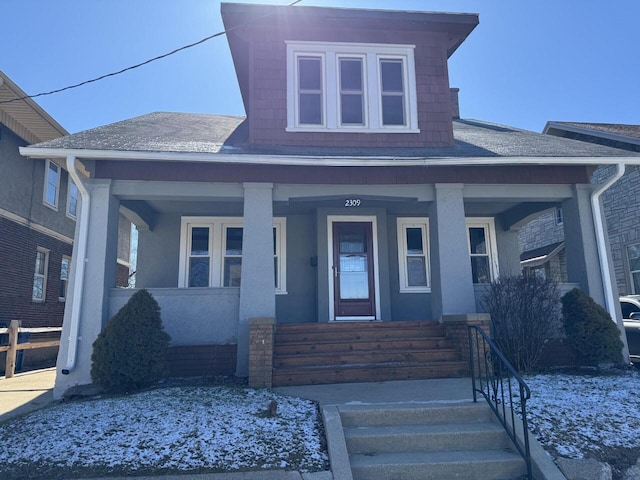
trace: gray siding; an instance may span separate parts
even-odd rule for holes
[[[138,238],[136,286],[140,288],[178,288],[181,217],[177,214],[166,214],[158,216],[157,223],[152,231],[145,230],[139,231]]]

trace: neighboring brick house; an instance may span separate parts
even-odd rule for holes
[[[27,96],[7,75],[0,71],[0,273],[0,325],[7,326],[13,320],[20,320],[23,327],[58,327],[62,326],[67,294],[73,240],[80,201],[77,187],[70,178],[64,160],[52,158],[25,158],[19,154],[19,148],[34,143],[51,140],[67,135],[67,131],[31,99],[15,100]],[[123,218],[120,235],[118,258],[118,285],[126,285],[128,280],[129,226]],[[53,363],[57,348],[25,350],[23,365]],[[77,164],[84,178],[88,175],[83,165]],[[4,369],[4,362],[0,362],[0,369]]]
[[[77,210],[77,189],[70,187],[68,175],[61,161],[46,159],[26,159],[20,155],[19,148],[35,142],[47,141],[67,135],[67,131],[31,99],[0,104],[0,253],[0,324],[6,326],[14,319],[21,321],[24,327],[61,326],[67,293],[68,276]],[[27,95],[1,71],[0,74],[0,102],[6,102]],[[37,363],[55,358],[56,349],[26,351],[24,364]]]
[[[620,295],[640,294],[640,171],[637,166],[626,166],[625,174],[608,190],[602,195],[602,203],[607,225],[608,237],[617,287]],[[520,231],[521,258],[524,272],[544,271],[557,281],[566,281],[567,275],[564,247],[563,211],[558,207],[541,215]],[[617,148],[632,152],[640,152],[640,125],[564,122],[548,122],[543,131],[544,134]],[[596,185],[604,183],[615,171],[615,166],[601,166],[594,171],[591,180]]]
[[[241,376],[256,375],[261,383],[381,380],[468,373],[464,347],[467,325],[487,322],[480,302],[489,282],[501,273],[520,272],[518,231],[532,216],[561,204],[568,219],[565,237],[568,278],[619,317],[598,262],[607,252],[596,236],[589,178],[592,164],[640,163],[640,155],[475,120],[458,119],[457,90],[450,90],[447,61],[479,22],[477,14],[466,14],[222,4],[222,14],[247,117],[178,113],[153,113],[20,149],[26,157],[66,159],[72,171],[76,161],[90,166],[90,178],[85,180],[70,293],[74,307],[66,311],[55,393],[58,398],[71,386],[90,382],[91,345],[109,318],[132,296],[132,290],[117,289],[111,259],[115,259],[118,210],[138,226],[137,287],[149,289],[161,306],[163,321],[182,366],[198,360],[211,375],[224,368]],[[416,359],[414,337],[394,340],[396,329],[413,336],[429,333],[423,320],[439,321],[449,340],[435,340],[420,353],[429,358],[441,344],[464,355],[453,370],[438,370],[435,360]],[[348,342],[368,336],[374,329],[386,331],[383,341],[374,343],[365,363],[353,362]],[[300,352],[281,343],[283,332],[315,351],[318,363],[284,368],[284,363]],[[389,337],[400,347],[389,354],[377,350]],[[373,366],[373,357],[386,359]]]

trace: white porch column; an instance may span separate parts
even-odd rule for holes
[[[57,364],[57,372],[54,390],[54,398],[60,398],[67,389],[73,386],[92,383],[90,378],[92,345],[108,319],[108,289],[115,287],[116,277],[118,225],[119,221],[119,200],[111,195],[111,180],[84,180],[91,198],[86,252],[86,259],[76,258],[76,246],[83,240],[78,238],[77,228],[71,267],[69,285]],[[75,291],[75,276],[77,262],[86,261],[79,318],[79,328],[76,337],[70,328],[73,300],[80,292]],[[75,367],[65,376],[61,372],[69,362],[69,348],[72,342],[76,342]]]
[[[244,183],[243,239],[238,334],[236,375],[246,377],[248,373],[249,337],[249,318],[256,317],[275,317],[275,291],[273,239],[273,183]]]
[[[463,197],[463,184],[435,184],[435,200],[432,204],[429,216],[430,246],[431,252],[432,312],[434,319],[439,319],[444,315],[475,313],[476,309],[471,267],[468,246]]]

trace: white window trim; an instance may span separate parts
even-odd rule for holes
[[[417,96],[414,51],[416,45],[398,45],[354,43],[298,42],[286,42],[287,48],[287,132],[349,132],[378,133],[419,133]],[[299,125],[298,120],[298,100],[297,59],[301,56],[317,56],[323,58],[323,125]],[[341,125],[339,75],[338,60],[342,57],[363,57],[363,79],[365,110],[365,125]],[[403,68],[405,91],[405,105],[406,125],[382,125],[382,112],[380,66],[380,59],[403,59]]]
[[[230,227],[243,227],[243,217],[216,217],[186,216],[181,218],[180,250],[178,288],[199,288],[197,287],[188,287],[189,248],[191,244],[191,227],[206,227],[210,228],[209,241],[209,256],[210,260],[209,279],[209,287],[200,288],[239,288],[237,287],[224,287],[224,250],[224,231]],[[278,287],[274,293],[281,295],[287,294],[286,285],[286,217],[273,217],[273,225],[276,230],[276,251],[278,270]]]
[[[555,225],[559,226],[563,225],[564,221],[564,216],[563,212],[562,207],[556,207],[554,211],[554,215]]]
[[[79,191],[77,187],[69,175],[67,186],[67,195],[66,216],[69,218],[75,220],[77,219],[77,212],[79,205]],[[76,214],[71,213],[70,209],[71,203],[71,197],[72,185],[75,186],[76,192]]]
[[[397,217],[397,235],[398,255],[399,277],[399,289],[400,293],[431,293],[430,270],[430,251],[428,239],[429,239],[429,221],[428,217]],[[406,232],[407,228],[420,228],[422,231],[422,237],[425,260],[427,286],[409,286],[408,281],[408,274],[406,266],[407,253]]]
[[[469,228],[484,228],[487,244],[487,252],[489,257],[490,275],[492,281],[495,281],[499,276],[499,268],[497,248],[494,217],[473,217],[465,219],[467,234],[468,251],[471,259],[471,250],[469,234]]]
[[[61,167],[56,163],[49,159],[47,159],[45,164],[44,179],[43,200],[43,204],[47,207],[52,209],[58,211],[59,198],[59,194],[61,181]],[[47,194],[49,183],[48,181],[49,171],[51,164],[55,167],[57,171],[57,180],[54,204],[49,203],[47,200]]]
[[[65,260],[68,261],[67,277],[66,282],[67,282],[65,290],[65,296],[63,297],[59,296],[58,299],[61,302],[66,302],[66,299],[68,295],[69,280],[71,268],[71,257],[67,256],[68,255],[63,255],[62,257],[61,264],[61,268],[62,268],[62,264]],[[62,285],[62,281],[66,281],[62,279],[62,270],[61,271],[60,281]]]
[[[38,303],[44,303],[46,300],[46,294],[48,275],[48,271],[50,252],[49,250],[41,247],[37,247],[37,252],[43,253],[45,257],[44,266],[44,270],[43,274],[40,274],[35,271],[35,263],[34,266],[34,272],[32,286],[32,301]],[[42,298],[38,298],[33,296],[33,285],[36,277],[43,278]]]
[[[635,286],[634,277],[634,273],[639,273],[640,275],[640,270],[631,270],[631,260],[629,254],[629,248],[640,244],[639,242],[631,242],[633,243],[626,244],[624,248],[625,252],[626,268],[629,284],[630,290],[632,294],[636,295],[640,294],[640,292],[636,291]]]

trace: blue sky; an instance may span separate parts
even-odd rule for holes
[[[461,116],[541,131],[547,120],[623,123],[640,124],[640,1],[632,0],[303,0],[300,5],[480,13],[480,24],[449,60],[451,86],[460,87]],[[222,29],[219,0],[2,0],[0,39],[0,69],[29,94],[60,88],[114,71],[196,41]],[[71,133],[155,111],[174,111],[244,115],[226,38],[219,37],[199,46],[131,72],[87,86],[36,100]],[[288,0],[255,2],[250,3],[286,4]]]

